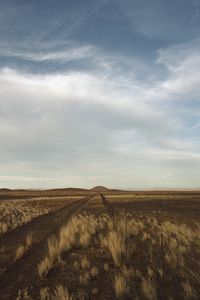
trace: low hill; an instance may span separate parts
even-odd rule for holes
[[[103,192],[108,191],[109,191],[109,189],[103,186],[96,186],[92,188],[91,191]]]
[[[12,189],[4,188],[0,188],[0,193],[3,192],[10,192],[11,190]]]

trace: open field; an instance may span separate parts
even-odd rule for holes
[[[19,191],[1,190],[0,195],[1,221],[8,230],[0,231],[0,299],[74,299],[120,299],[163,300],[200,299],[200,191],[140,191],[128,192],[99,188],[91,190],[72,189],[41,191]]]

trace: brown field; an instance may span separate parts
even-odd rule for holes
[[[200,191],[121,191],[99,188],[91,190],[75,189],[58,189],[42,191],[10,190],[0,190],[0,299],[34,299],[49,300],[64,299],[79,300],[83,299],[100,300],[108,299],[163,300],[200,299]]]

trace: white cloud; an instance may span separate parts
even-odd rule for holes
[[[11,181],[17,186],[20,180],[23,186],[31,185],[35,187],[39,185],[37,178],[41,178],[43,186],[54,185],[84,185],[89,186],[98,183],[116,186],[122,182],[124,187],[179,186],[186,183],[186,178],[183,174],[195,172],[198,178],[199,172],[199,150],[200,146],[197,140],[196,130],[189,124],[190,132],[188,136],[186,123],[190,122],[187,110],[189,106],[192,116],[198,117],[196,107],[192,108],[191,104],[194,100],[194,94],[200,96],[198,84],[199,73],[197,63],[199,59],[198,48],[180,45],[173,48],[161,50],[157,62],[167,69],[166,78],[146,81],[137,78],[123,69],[121,58],[114,57],[113,61],[120,66],[120,72],[115,72],[115,63],[106,68],[96,71],[69,71],[65,73],[39,74],[33,74],[6,68],[0,69],[0,134],[1,146],[0,150],[1,180],[3,186],[12,172]],[[190,187],[196,184],[191,177],[187,182]],[[101,60],[107,62],[109,56],[102,56]],[[24,181],[24,177],[31,178]]]
[[[196,41],[185,44],[179,45],[174,46],[167,49],[163,49],[159,51],[159,56],[156,62],[163,65],[169,70],[169,76],[162,84],[162,86],[167,92],[172,93],[179,94],[192,93],[199,92],[200,88],[200,70],[198,66],[200,65],[200,41],[196,39]]]
[[[37,62],[50,61],[54,61],[69,62],[75,60],[83,59],[89,57],[91,57],[91,53],[93,52],[93,47],[91,46],[81,46],[79,47],[70,47],[66,48],[61,51],[48,52],[43,50],[43,51],[38,52],[40,51],[31,52],[30,50],[26,51],[24,50],[0,48],[0,57],[4,57],[17,58],[24,60],[36,61]]]

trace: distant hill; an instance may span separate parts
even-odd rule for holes
[[[56,192],[78,192],[82,191],[83,192],[88,191],[87,189],[79,188],[56,188],[52,189],[45,190],[45,191]]]
[[[91,191],[103,192],[108,191],[109,191],[109,189],[103,186],[96,186],[92,188]]]
[[[0,192],[6,192],[11,191],[11,189],[5,188],[0,188]]]

